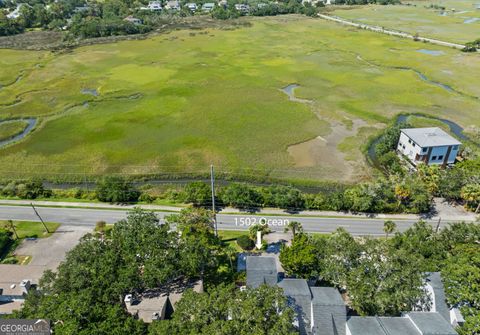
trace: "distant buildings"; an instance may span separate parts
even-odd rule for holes
[[[190,11],[194,12],[197,11],[198,7],[196,3],[188,3],[185,5]]]
[[[245,4],[235,4],[235,9],[240,12],[245,14],[248,13],[250,8],[249,5]]]
[[[31,7],[29,5],[24,3],[21,3],[17,5],[16,9],[11,12],[5,16],[8,18],[11,19],[16,19],[20,17],[22,7],[27,6]]]
[[[401,129],[400,139],[396,150],[408,158],[412,164],[416,166],[420,163],[424,163],[428,165],[439,165],[446,166],[454,163],[461,143],[441,129],[437,127],[430,128],[417,128]]]
[[[180,2],[176,0],[171,0],[173,1],[167,1],[166,6],[165,4],[165,9],[170,10],[176,11],[181,9]]]
[[[162,6],[161,1],[150,1],[148,6],[139,8],[142,10],[158,11],[160,11],[162,10]]]
[[[215,3],[204,3],[202,7],[202,11],[207,12],[208,12],[212,11],[215,7]]]
[[[135,24],[142,24],[142,20],[138,18],[136,18],[131,15],[130,15],[125,18],[124,17],[124,21],[125,21]]]
[[[347,316],[347,308],[338,290],[332,287],[314,287],[309,285],[307,281],[303,279],[287,278],[283,279],[278,274],[274,257],[264,256],[246,256],[247,286],[254,288],[264,284],[272,286],[276,285],[282,288],[289,304],[295,312],[294,324],[301,335],[448,335],[457,335],[451,324],[457,325],[450,317],[446,306],[442,283],[438,273],[430,274],[427,285],[431,285],[434,289],[433,303],[430,311],[422,312],[409,312],[399,317],[371,317]]]

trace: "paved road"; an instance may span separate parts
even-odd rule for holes
[[[459,44],[420,36],[416,36],[409,33],[387,29],[382,27],[359,23],[354,22],[337,16],[333,16],[321,14],[318,14],[319,17],[328,20],[355,27],[389,35],[404,38],[410,39],[422,42],[426,42],[437,45],[459,49],[462,49],[466,46]]]
[[[383,219],[351,218],[337,218],[289,216],[268,216],[254,215],[232,214],[220,214],[217,216],[218,228],[224,230],[244,230],[248,229],[248,224],[259,222],[263,218],[267,220],[273,231],[283,231],[283,224],[289,220],[294,220],[300,222],[303,226],[304,230],[308,232],[327,233],[332,232],[341,226],[354,235],[383,235]],[[126,217],[127,211],[119,210],[64,208],[37,207],[37,210],[42,217],[44,221],[63,223],[63,224],[89,227],[93,227],[97,221],[103,220],[109,223],[113,223]],[[30,207],[18,206],[0,206],[0,220],[22,220],[39,221]],[[395,220],[399,231],[403,231],[409,228],[416,220]],[[171,214],[167,212],[155,212],[162,222],[164,217]],[[427,220],[433,227],[437,225],[438,220]],[[439,227],[443,227],[449,223],[448,221],[442,221]]]

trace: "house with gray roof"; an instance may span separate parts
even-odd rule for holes
[[[426,290],[430,298],[431,305],[424,309],[427,311],[439,313],[446,321],[453,325],[459,325],[463,324],[464,320],[458,308],[452,307],[451,309],[447,304],[444,287],[440,272],[432,272],[428,274],[425,285]]]
[[[397,147],[397,151],[405,157],[415,166],[421,163],[429,165],[440,165],[445,166],[453,164],[455,162],[461,143],[443,130],[437,127],[432,127],[430,128],[415,128],[401,129],[400,137]]]
[[[429,312],[410,312],[401,317],[365,317],[355,316],[351,317],[347,320],[346,331],[346,335],[456,335],[457,333],[454,329],[439,313]]]
[[[295,312],[296,318],[294,322],[301,335],[309,334],[312,324],[312,294],[306,280],[302,279],[284,279],[277,285],[284,290],[284,294],[287,298],[288,304],[292,307]]]
[[[266,284],[270,286],[276,285],[278,281],[278,273],[274,257],[260,256],[247,256],[246,259],[247,283],[248,287],[256,288],[263,284]]]
[[[288,303],[295,312],[294,324],[300,334],[317,335],[453,335],[457,334],[449,319],[444,318],[449,314],[444,298],[443,287],[439,274],[434,273],[429,275],[431,285],[438,291],[435,299],[438,303],[435,311],[411,312],[399,317],[380,317],[376,316],[368,317],[353,316],[347,317],[347,307],[339,291],[332,287],[311,287],[305,279],[285,278],[279,280],[276,271],[275,258],[270,256],[246,256],[247,286],[256,287],[265,284],[282,288]],[[441,303],[445,303],[445,308]]]
[[[326,335],[346,334],[346,322],[347,308],[338,290],[332,287],[310,287],[312,294],[312,330],[313,334],[328,334]]]

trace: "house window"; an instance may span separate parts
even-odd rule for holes
[[[412,143],[412,146],[415,147],[415,143]]]
[[[458,150],[458,145],[455,145],[453,148],[453,150]]]
[[[426,148],[422,148],[422,152],[425,153],[426,153],[428,148],[424,147]]]
[[[436,160],[437,158],[437,156],[433,156],[432,159],[432,160]]]
[[[441,155],[437,158],[440,160],[442,160],[444,157],[445,156]]]
[[[408,141],[411,145],[412,142],[410,138]]]
[[[407,146],[403,145],[403,149],[407,148],[405,147]]]

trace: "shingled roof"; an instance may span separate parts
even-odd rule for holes
[[[278,274],[276,266],[275,258],[266,256],[247,256],[246,260],[247,282],[247,286],[254,288],[256,288],[263,284],[266,284],[271,286],[275,285],[278,281]]]
[[[295,310],[296,316],[298,320],[298,329],[301,334],[307,334],[311,326],[311,320],[312,312],[311,308],[312,296],[310,289],[305,279],[284,279],[277,285],[282,288],[290,306]]]
[[[313,297],[312,303],[313,329],[314,334],[334,335],[346,333],[346,306],[338,290],[332,287],[310,287]]]
[[[433,291],[432,304],[432,312],[438,312],[446,321],[450,323],[450,310],[448,306],[447,307],[445,292],[443,283],[439,272],[433,272],[428,274],[427,280],[427,284],[430,285]]]

